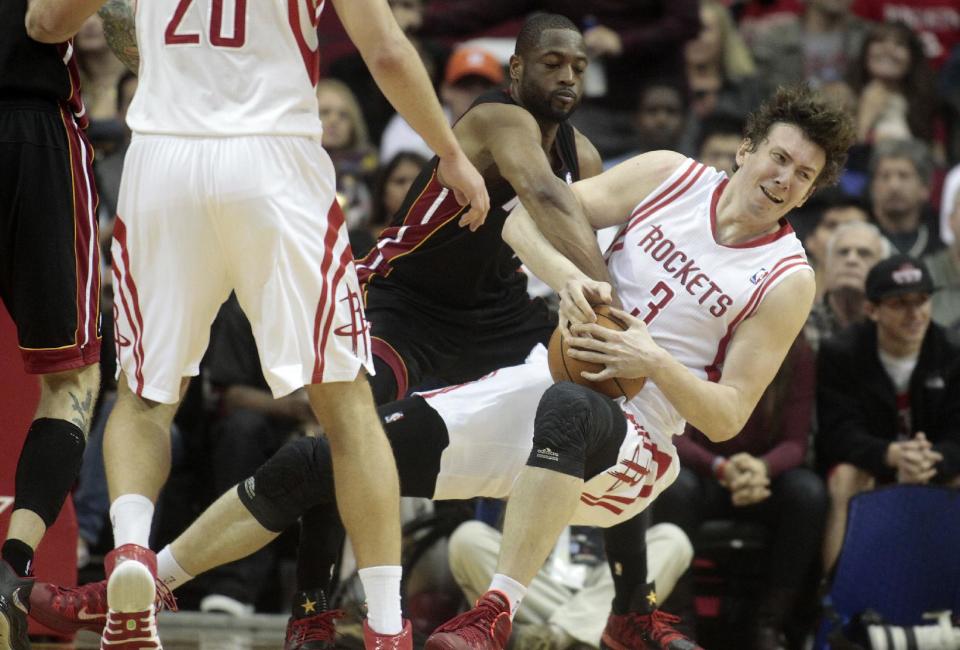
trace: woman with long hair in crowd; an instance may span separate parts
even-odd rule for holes
[[[905,23],[892,22],[875,25],[866,38],[859,57],[850,72],[850,84],[858,99],[857,125],[859,142],[866,143],[887,138],[919,138],[931,145],[937,133],[937,100],[934,76],[925,56],[920,38]]]

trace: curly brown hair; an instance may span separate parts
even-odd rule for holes
[[[815,186],[824,187],[837,183],[847,158],[847,150],[855,142],[856,134],[852,119],[844,110],[813,90],[806,84],[781,87],[756,110],[748,116],[744,135],[751,143],[749,150],[753,151],[767,138],[771,128],[777,123],[791,124],[799,128],[809,140],[823,149],[826,161],[816,180]]]

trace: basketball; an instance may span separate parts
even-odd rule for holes
[[[584,361],[567,356],[568,347],[560,327],[558,327],[550,339],[548,353],[548,364],[554,382],[570,381],[597,391],[611,398],[624,397],[629,400],[642,389],[646,381],[646,377],[632,378],[624,378],[614,377],[597,383],[582,377],[581,372],[599,372],[604,367],[600,364]],[[628,329],[626,325],[611,314],[608,305],[594,306],[598,324],[611,329],[622,331]]]

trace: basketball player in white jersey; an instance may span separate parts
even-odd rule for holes
[[[322,131],[314,89],[319,75],[318,21],[324,0],[151,0],[135,3],[140,82],[127,116],[134,137],[125,159],[113,244],[118,362],[128,381],[120,383],[117,404],[108,422],[104,446],[116,548],[107,558],[109,611],[102,648],[160,648],[154,617],[156,558],[147,548],[154,503],[170,469],[169,426],[188,378],[196,374],[217,309],[233,289],[253,326],[264,374],[276,397],[306,387],[312,405],[331,440],[340,510],[355,547],[369,605],[364,641],[369,648],[411,648],[410,625],[402,621],[399,605],[400,545],[397,480],[393,460],[375,413],[364,371],[371,372],[370,341],[342,213],[336,201],[333,164],[319,143]],[[476,229],[485,219],[489,200],[481,177],[465,157],[446,122],[419,56],[399,29],[385,0],[332,0],[339,16],[387,97],[440,157],[439,178],[454,190],[462,206],[460,224]],[[69,37],[104,0],[32,0],[27,22],[53,41]]]
[[[662,613],[644,613],[644,576],[632,574],[628,543],[617,532],[628,524],[616,525],[643,510],[676,477],[679,467],[671,436],[681,434],[687,421],[719,443],[738,434],[806,320],[814,295],[814,275],[785,215],[806,200],[816,187],[836,181],[853,138],[850,120],[803,87],[782,89],[751,116],[736,158],[738,169],[731,177],[672,152],[646,153],[572,187],[593,227],[622,226],[606,254],[610,274],[624,309],[613,312],[630,325],[623,333],[595,325],[587,299],[604,289],[550,247],[521,206],[508,217],[503,234],[530,269],[561,293],[561,319],[570,321],[572,356],[605,366],[587,378],[648,377],[646,387],[630,401],[618,404],[586,388],[566,382],[551,386],[541,397],[534,417],[533,446],[525,465],[512,482],[498,567],[489,589],[473,609],[439,627],[425,644],[428,650],[505,647],[512,615],[563,527],[572,522],[606,526],[607,551],[620,559],[612,564],[618,591],[601,645],[615,650],[650,648],[690,649],[697,646],[666,631]],[[613,443],[619,448],[607,470],[597,473],[595,459]],[[446,394],[450,404],[430,403],[449,422],[455,415],[456,390]],[[450,447],[460,446],[459,458],[470,455],[471,440],[458,441],[452,429]],[[451,478],[463,473],[448,467]]]

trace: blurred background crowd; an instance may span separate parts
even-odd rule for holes
[[[890,484],[956,485],[960,470],[960,347],[960,158],[960,0],[388,0],[395,15],[422,58],[451,122],[464,113],[478,95],[507,83],[506,68],[521,21],[536,9],[567,15],[582,28],[591,59],[585,81],[585,99],[570,121],[596,145],[607,166],[648,150],[674,149],[732,174],[746,114],[779,85],[806,81],[851,112],[859,136],[838,186],[821,190],[789,218],[816,270],[818,296],[807,326],[741,436],[717,446],[693,429],[676,442],[684,470],[650,513],[654,521],[676,524],[693,543],[693,562],[662,607],[684,616],[684,622],[707,648],[799,648],[823,614],[819,586],[830,577],[845,541],[847,503],[859,492]],[[320,432],[302,395],[272,400],[260,372],[250,328],[233,300],[221,311],[199,379],[193,382],[173,432],[177,462],[157,514],[156,545],[167,542],[215,497],[247,476],[291,436]],[[400,206],[409,187],[433,152],[389,106],[330,9],[320,21],[323,78],[317,90],[325,146],[336,166],[339,199],[345,213],[356,258],[364,255]],[[468,544],[479,533],[449,537],[460,522],[476,518],[496,527],[497,503],[432,505],[406,503],[410,531],[406,557],[416,565],[405,594],[410,615],[424,627],[443,621],[463,603],[464,555],[482,553]],[[130,136],[123,119],[138,80],[110,53],[98,17],[92,17],[75,39],[96,156],[104,264],[109,264],[109,244],[123,158]],[[183,605],[234,614],[289,609],[292,536],[211,574],[180,597]],[[113,342],[105,340],[103,366],[106,382],[75,498],[81,534],[77,557],[86,579],[97,578],[99,555],[110,549],[107,496],[98,440],[113,400]],[[594,563],[599,552],[587,531],[573,531],[560,540],[569,547],[551,563]],[[584,646],[570,635],[515,635],[527,648]],[[890,277],[919,272],[910,292],[890,292]],[[517,621],[532,629],[565,625],[560,614]],[[350,598],[349,552],[342,568],[344,598]],[[103,272],[105,310],[111,306],[110,272]]]

